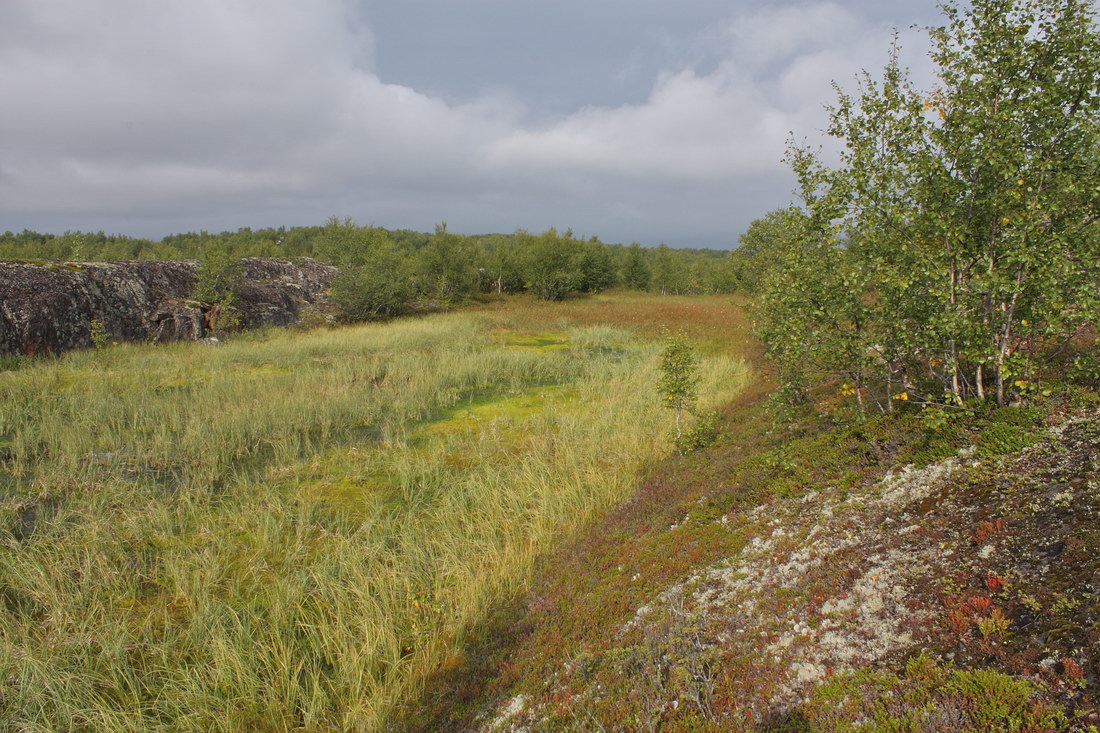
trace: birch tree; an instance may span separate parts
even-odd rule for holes
[[[883,327],[870,347],[885,391],[956,403],[972,398],[1007,401],[1013,388],[1033,378],[1039,348],[1065,337],[1097,317],[1100,199],[1100,41],[1090,3],[1079,0],[975,0],[964,9],[952,0],[941,5],[945,24],[928,29],[939,78],[932,90],[916,90],[899,64],[896,44],[880,80],[864,74],[854,96],[839,92],[827,132],[844,143],[840,163],[830,169],[811,148],[792,144],[788,158],[800,180],[806,211],[817,226],[846,233],[854,259],[873,284],[865,298]]]

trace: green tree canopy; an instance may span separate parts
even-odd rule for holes
[[[417,270],[420,275],[420,285],[424,293],[445,303],[467,296],[475,291],[477,283],[477,274],[474,264],[473,252],[463,237],[447,231],[447,224],[444,222],[436,226],[434,233],[419,253],[419,263]]]
[[[680,294],[689,291],[688,270],[683,257],[664,243],[660,243],[654,254],[650,282],[651,289],[662,294]]]
[[[852,285],[875,327],[864,342],[890,398],[895,391],[927,401],[993,398],[1004,404],[1013,386],[1032,378],[1035,348],[1071,336],[1076,328],[1096,320],[1100,205],[1100,42],[1091,5],[1083,0],[974,0],[965,10],[952,0],[943,4],[945,24],[929,29],[939,80],[932,90],[916,90],[899,64],[895,45],[881,80],[864,74],[854,97],[840,92],[827,132],[844,143],[839,165],[829,167],[807,146],[792,145],[788,158],[798,175],[815,242],[842,234],[849,266],[839,271],[861,276]]]
[[[552,228],[538,237],[528,237],[526,241],[527,258],[525,267],[528,287],[539,297],[546,300],[562,300],[569,294],[580,289],[584,275],[581,266],[583,252],[580,243],[572,235],[572,231],[567,231],[563,236]]]
[[[649,286],[651,275],[651,271],[646,261],[639,244],[634,241],[627,250],[623,261],[621,281],[626,287],[635,290],[646,290]]]

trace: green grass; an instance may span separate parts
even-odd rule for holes
[[[661,407],[654,388],[658,346],[610,324],[557,323],[497,306],[490,313],[449,315],[341,330],[275,334],[212,348],[188,343],[164,347],[122,346],[21,365],[0,375],[0,718],[31,730],[383,730],[432,673],[460,662],[459,651],[489,607],[525,587],[536,557],[632,492],[641,466],[667,453],[671,413]],[[704,403],[713,407],[731,398],[749,379],[742,362],[717,352],[704,360]]]

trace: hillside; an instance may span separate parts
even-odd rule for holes
[[[1093,730],[1100,721],[1100,461],[1100,412],[1094,392],[1049,397],[1035,407],[1015,407],[932,425],[913,414],[837,424],[812,411],[775,423],[757,397],[748,395],[726,412],[727,438],[707,451],[658,466],[636,497],[561,551],[544,559],[536,585],[483,632],[494,641],[470,648],[467,665],[436,681],[412,726],[436,730],[522,731],[703,730]]]

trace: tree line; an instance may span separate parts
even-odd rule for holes
[[[449,305],[477,294],[530,292],[545,300],[560,300],[577,293],[591,293],[616,288],[672,294],[731,292],[738,287],[726,250],[675,249],[663,244],[655,248],[602,243],[597,237],[579,238],[570,231],[549,230],[538,235],[521,230],[511,234],[462,235],[449,231],[445,223],[429,233],[357,225],[353,220],[333,218],[322,226],[177,234],[154,240],[99,233],[68,232],[59,236],[28,231],[0,234],[0,258],[69,260],[198,259],[200,264],[199,294],[207,299],[228,302],[237,260],[246,257],[309,257],[337,266],[342,271],[333,288],[333,301],[346,321],[386,317],[425,307]]]

